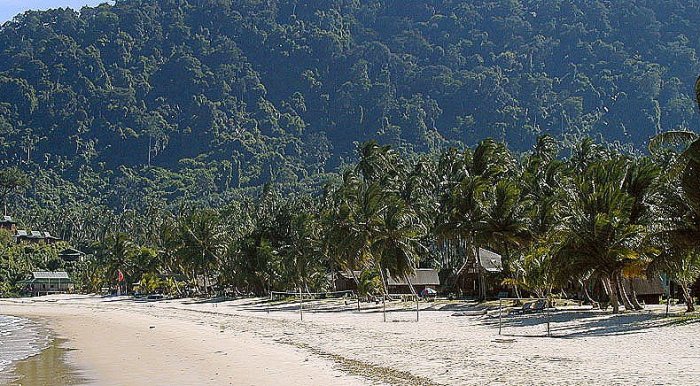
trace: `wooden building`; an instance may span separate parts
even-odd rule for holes
[[[631,297],[633,293],[634,293],[639,301],[648,304],[660,304],[662,297],[666,292],[662,283],[661,279],[657,278],[653,279],[635,278],[631,279],[624,279],[623,284],[627,293]]]
[[[76,249],[72,248],[67,248],[58,253],[58,257],[62,259],[63,261],[67,262],[71,262],[84,261],[85,253]]]
[[[389,294],[411,294],[409,283],[413,286],[415,291],[419,294],[428,288],[437,291],[440,285],[440,279],[437,271],[433,269],[416,269],[413,275],[408,276],[408,281],[404,278],[395,278],[388,277],[388,290]]]
[[[475,252],[476,258],[467,263],[466,273],[462,274],[459,280],[459,288],[464,294],[477,297],[480,299],[485,299],[491,297],[497,297],[497,294],[502,290],[500,274],[503,270],[502,256],[492,251],[482,248],[478,248]]]
[[[6,216],[2,216],[2,218],[0,222],[0,229],[2,229],[8,231],[12,234],[14,235],[17,231],[16,226],[17,223],[13,220],[11,216],[4,215]]]
[[[16,242],[19,243],[52,244],[62,240],[60,238],[53,236],[48,232],[33,231],[21,230],[17,230],[15,236]]]
[[[408,279],[415,289],[416,293],[421,293],[424,289],[429,288],[438,292],[440,285],[440,279],[437,271],[433,269],[425,269],[421,268],[416,270],[414,274],[409,276]],[[353,274],[358,280],[362,275],[362,271],[354,271],[352,272],[338,272],[335,278],[335,289],[338,291],[357,291],[357,286]],[[392,278],[387,276],[388,294],[411,294],[408,282],[403,278]]]
[[[24,292],[32,296],[36,296],[52,294],[68,293],[73,291],[74,285],[66,272],[62,271],[55,272],[32,272],[32,278],[21,282],[24,288]]]

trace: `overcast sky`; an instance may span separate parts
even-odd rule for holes
[[[94,6],[109,1],[103,0],[0,0],[0,23],[2,23],[13,18],[14,16],[27,10],[43,10],[52,8],[67,7],[79,9],[83,6],[88,5]]]

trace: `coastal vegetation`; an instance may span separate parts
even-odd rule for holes
[[[624,278],[667,275],[680,286],[689,311],[694,303],[689,288],[700,275],[700,203],[693,185],[698,181],[697,139],[681,153],[656,148],[652,156],[630,153],[585,139],[565,148],[563,143],[544,135],[529,152],[515,153],[497,141],[486,139],[473,148],[449,149],[441,153],[406,155],[371,141],[358,147],[358,161],[343,168],[337,177],[319,192],[282,194],[270,183],[254,196],[244,196],[216,209],[191,203],[175,210],[151,208],[142,213],[133,212],[117,217],[101,217],[90,225],[90,231],[103,236],[83,246],[89,257],[68,267],[82,290],[93,292],[115,285],[120,271],[128,283],[142,282],[145,287],[185,296],[187,288],[203,294],[228,289],[238,293],[263,295],[275,290],[330,291],[334,283],[330,275],[339,271],[365,271],[356,281],[366,293],[386,293],[387,277],[406,278],[418,267],[434,267],[447,275],[447,290],[459,291],[458,281],[476,248],[484,247],[503,255],[505,268],[503,280],[517,294],[524,290],[541,297],[560,292],[562,288],[602,282],[614,311],[642,307],[621,283]],[[12,272],[40,268],[56,259],[51,257],[39,259],[32,253],[17,256],[13,248],[3,249],[3,284],[19,280]],[[659,141],[682,136],[688,133],[666,133]]]
[[[690,128],[700,127],[689,82],[700,72],[697,49],[696,2],[678,1],[512,1],[255,1],[119,0],[113,5],[23,13],[0,27],[0,194],[5,212],[18,218],[24,228],[49,231],[87,254],[83,261],[57,261],[57,245],[17,245],[8,233],[0,238],[0,290],[12,294],[30,270],[67,269],[82,292],[114,287],[121,275],[126,283],[179,295],[229,290],[260,295],[273,290],[332,291],[332,273],[361,271],[354,279],[365,294],[386,294],[388,277],[407,278],[418,266],[439,269],[448,291],[459,292],[461,279],[480,246],[499,253],[505,262],[502,283],[519,296],[526,292],[542,298],[569,288],[602,284],[614,311],[642,307],[621,283],[627,278],[666,275],[681,287],[688,310],[694,309],[690,287],[700,274],[700,141]]]

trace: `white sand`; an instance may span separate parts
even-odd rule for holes
[[[411,384],[696,384],[700,383],[700,321],[668,324],[678,318],[663,319],[660,306],[648,311],[617,316],[599,312],[559,312],[552,316],[553,339],[545,337],[546,316],[541,315],[505,319],[504,336],[498,337],[498,319],[493,317],[452,317],[452,311],[435,310],[422,312],[418,324],[411,304],[393,304],[390,308],[405,307],[404,311],[390,312],[388,323],[384,323],[376,305],[373,310],[353,311],[354,305],[328,301],[308,303],[301,323],[296,305],[280,304],[272,306],[259,300],[245,300],[217,303],[182,300],[152,302],[118,301],[82,296],[59,296],[19,304],[15,301],[0,301],[0,313],[46,318],[58,333],[69,339],[71,359],[100,385],[160,384],[303,384],[330,385],[380,383]]]

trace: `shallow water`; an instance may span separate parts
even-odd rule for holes
[[[0,372],[6,371],[12,364],[38,354],[49,345],[49,338],[48,334],[39,324],[28,319],[11,316],[0,315]]]

